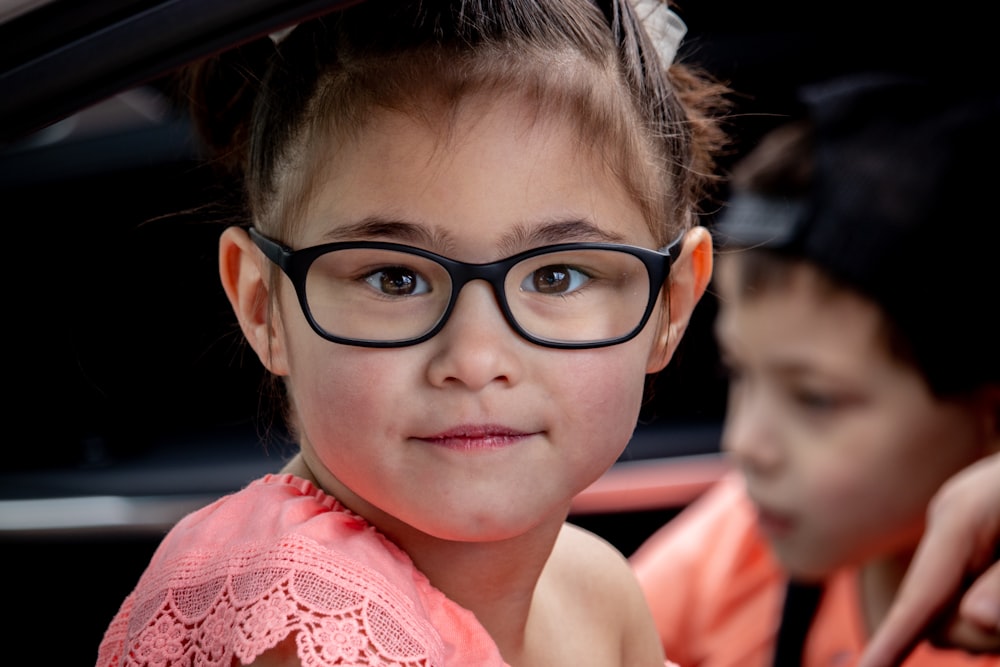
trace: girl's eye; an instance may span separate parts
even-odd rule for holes
[[[590,280],[590,276],[580,270],[568,265],[552,265],[542,267],[531,272],[521,283],[521,289],[525,291],[559,295],[569,293],[579,289]]]
[[[410,296],[424,294],[430,292],[430,285],[419,273],[409,268],[400,266],[392,266],[378,269],[367,274],[363,280],[381,294],[392,296]]]

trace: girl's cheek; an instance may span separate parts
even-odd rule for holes
[[[628,419],[633,427],[642,401],[645,385],[643,366],[630,367],[629,363],[618,360],[603,361],[591,364],[584,362],[570,365],[567,380],[567,387],[575,387],[582,405],[581,415],[584,419],[617,421]]]

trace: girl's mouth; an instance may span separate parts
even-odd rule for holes
[[[433,435],[418,437],[419,440],[450,449],[469,451],[470,450],[492,450],[505,448],[521,442],[535,434],[521,431],[498,425],[461,425]]]

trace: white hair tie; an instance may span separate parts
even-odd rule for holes
[[[646,29],[661,60],[663,66],[667,67],[673,62],[682,39],[687,31],[687,26],[683,21],[668,5],[667,0],[635,0],[635,12]]]
[[[636,13],[646,29],[661,59],[663,66],[668,67],[673,61],[682,39],[687,31],[687,26],[683,21],[668,5],[666,0],[636,0],[635,5]],[[294,24],[268,35],[276,45],[281,43],[296,26]]]
[[[279,44],[296,28],[298,24],[294,24],[277,31],[269,34],[270,39],[272,40],[275,45]]]

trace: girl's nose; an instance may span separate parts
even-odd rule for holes
[[[448,321],[440,333],[427,342],[437,347],[428,368],[428,378],[436,386],[460,384],[474,390],[482,389],[494,382],[510,384],[517,382],[524,367],[522,356],[529,343],[513,330],[504,317],[491,287],[485,281],[477,280],[466,284],[460,293]]]

